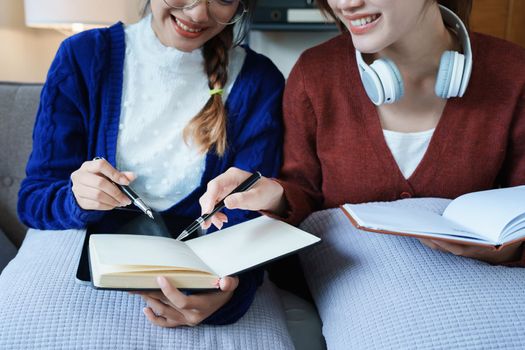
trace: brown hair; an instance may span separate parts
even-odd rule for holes
[[[198,145],[201,152],[205,152],[213,147],[216,154],[223,155],[226,149],[227,143],[226,126],[227,128],[227,112],[220,94],[215,94],[210,97],[205,105],[197,115],[191,119],[184,129],[183,134],[186,143],[190,137]],[[210,89],[221,89],[225,87],[228,77],[229,50],[233,47],[233,26],[230,25],[217,35],[205,43],[202,51],[205,63],[205,68],[208,78],[208,85]]]
[[[206,42],[203,46],[202,51],[204,59],[204,68],[208,77],[208,87],[211,89],[224,89],[228,80],[228,75],[229,53],[232,48],[242,42],[247,34],[248,26],[255,1],[249,0],[244,0],[243,2],[248,11],[238,23],[234,24],[236,29],[234,34],[234,25],[227,25],[220,33]],[[186,143],[191,139],[196,145],[202,153],[212,150],[221,157],[225,152],[227,147],[227,111],[220,94],[213,94],[208,100],[204,106],[197,115],[193,117],[183,130],[183,137]],[[142,13],[144,15],[148,12],[150,0],[146,0]]]
[[[469,19],[472,7],[473,0],[437,0],[438,3],[448,8],[458,15],[468,29],[469,27]],[[325,16],[333,18],[338,27],[342,31],[347,31],[347,29],[339,19],[335,15],[329,5],[327,0],[316,0],[317,5],[325,15]]]

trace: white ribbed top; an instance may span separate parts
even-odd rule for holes
[[[122,171],[133,171],[138,178],[131,185],[150,207],[159,211],[166,210],[188,195],[200,184],[205,165],[205,154],[199,154],[196,147],[185,145],[182,136],[183,128],[204,106],[209,97],[208,79],[204,69],[204,61],[201,48],[189,53],[165,46],[158,40],[151,26],[151,14],[137,23],[125,27],[126,49],[124,67],[122,103],[116,156],[117,168]],[[223,97],[225,101],[240,71],[246,55],[245,50],[238,47],[233,49],[230,55],[229,78]]]
[[[423,158],[425,154],[435,129],[420,132],[408,133],[392,131],[383,129],[386,142],[404,177],[407,179],[411,176]]]

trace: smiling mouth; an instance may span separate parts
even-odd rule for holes
[[[172,15],[172,17],[174,20],[174,21],[179,28],[187,32],[192,33],[198,33],[202,32],[204,28],[193,28],[188,26],[180,21],[179,19]]]
[[[357,27],[364,26],[373,22],[377,20],[380,16],[381,15],[375,14],[377,15],[373,15],[353,20],[350,20],[351,25],[355,27]]]

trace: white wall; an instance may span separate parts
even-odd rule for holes
[[[57,31],[49,29],[36,29],[25,27],[24,8],[24,0],[0,0],[0,81],[35,82],[44,82],[48,69],[53,59],[60,44],[67,36]],[[131,12],[137,12],[138,6],[143,0],[129,0],[130,5],[128,13],[122,14],[126,18],[133,18],[139,15]]]
[[[249,44],[251,48],[270,57],[285,76],[287,77],[294,64],[302,52],[308,48],[317,45],[339,34],[336,31],[332,32],[272,32],[252,31],[249,37]]]
[[[38,29],[31,29],[26,27],[24,21],[24,9],[22,0],[0,0],[0,81],[40,82],[44,81],[49,66],[61,41],[65,38],[65,35],[52,30]]]
[[[46,29],[33,29],[25,26],[24,17],[24,0],[0,0],[0,81],[35,82],[44,82],[47,71],[61,42],[65,39],[66,35],[54,30]],[[301,52],[330,38],[337,34],[336,32],[263,32],[255,31],[250,34],[249,43],[254,50],[265,54],[273,60],[286,77]]]

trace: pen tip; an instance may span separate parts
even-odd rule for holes
[[[151,210],[149,210],[148,209],[147,214],[152,220],[154,220],[154,217]]]
[[[183,232],[182,231],[180,235],[179,233],[179,236],[175,239],[177,240],[181,240],[185,238],[188,234],[188,232],[189,231],[185,230]]]

